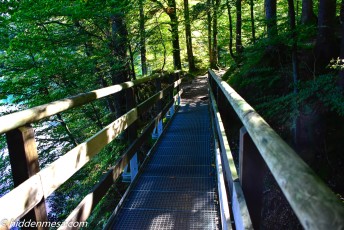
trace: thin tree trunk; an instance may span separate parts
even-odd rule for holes
[[[112,99],[113,98],[107,97],[106,98],[107,106],[110,112],[115,114],[115,110],[114,103]],[[100,85],[103,87],[107,87],[109,86],[105,79],[101,76],[99,77]],[[97,72],[100,72],[100,70],[97,70]]]
[[[236,49],[237,55],[238,55],[242,54],[243,50],[241,34],[242,34],[242,12],[241,0],[236,0],[236,19]]]
[[[233,26],[231,12],[231,6],[229,2],[229,0],[227,0],[226,3],[228,13],[229,27],[229,31],[230,35],[229,40],[229,51],[231,56],[234,61],[236,60],[236,58],[233,51]]]
[[[134,55],[132,51],[132,49],[130,44],[129,42],[128,46],[130,58],[130,62],[131,66],[130,71],[131,78],[132,80],[136,80],[135,67],[134,59]]]
[[[180,48],[179,41],[178,22],[178,18],[176,12],[176,1],[174,0],[168,0],[168,4],[167,13],[169,16],[171,21],[171,25],[172,41],[173,53],[174,69],[179,70],[181,69],[181,65]]]
[[[297,43],[296,24],[294,2],[293,0],[288,0],[288,11],[289,17],[290,29],[292,34],[291,39],[293,40],[292,47],[292,59],[293,79],[293,91],[295,95],[294,104],[295,115],[296,114],[298,114],[299,109],[296,100],[296,96],[298,92],[297,86],[298,78],[298,69],[297,48]],[[293,119],[293,134],[294,144],[298,143],[298,139],[297,141],[299,129],[298,122],[299,119],[296,115]]]
[[[189,71],[195,71],[195,65],[193,53],[192,43],[192,39],[190,22],[189,7],[188,0],[184,0],[184,9],[185,27],[185,33],[186,37],[187,53],[188,57]]]
[[[96,107],[95,107],[93,102],[90,103],[90,104],[94,113],[96,120],[95,118],[96,122],[96,123],[100,129],[103,129],[103,125],[100,118],[98,111],[96,109]]]
[[[340,17],[341,27],[341,41],[340,56],[340,60],[343,60],[344,60],[344,0],[342,0],[341,5]],[[344,90],[344,69],[341,69],[339,73],[339,86],[343,92]],[[344,64],[343,61],[341,61],[342,66]]]
[[[212,53],[212,57],[211,68],[216,69],[218,69],[218,43],[217,39],[218,29],[217,27],[218,19],[217,20],[219,6],[220,4],[220,0],[214,0],[212,1],[214,9],[213,18],[213,36]]]
[[[163,71],[166,63],[166,47],[164,41],[163,36],[160,25],[158,21],[158,19],[156,16],[156,22],[158,26],[160,38],[161,43],[163,47],[164,53],[163,53],[164,55],[163,64],[161,68],[161,72]]]
[[[145,40],[146,42],[145,24],[145,19],[143,3],[144,0],[139,0],[140,21],[139,25],[140,27],[140,45],[141,59],[141,63],[142,75],[146,75],[147,73],[147,68],[146,51],[146,47]]]
[[[79,144],[78,143],[76,139],[72,133],[71,132],[69,128],[66,123],[62,117],[62,115],[58,113],[57,116],[58,120],[65,130],[74,147],[75,147]]]
[[[212,28],[211,21],[212,23],[211,11],[212,7],[211,0],[207,0],[207,20],[208,36],[208,47],[209,59],[209,63],[210,63],[214,62],[212,60],[213,57],[212,52],[212,40],[211,42],[212,36]]]
[[[296,25],[295,12],[294,5],[294,1],[292,0],[288,0],[289,13],[290,31],[291,29],[293,43],[292,44],[292,58],[293,74],[294,92],[296,95],[297,91],[298,71],[298,67],[297,48],[297,42]]]
[[[252,40],[254,44],[256,40],[255,31],[255,26],[254,11],[254,1],[252,0],[250,0],[250,12],[251,22],[251,26]]]

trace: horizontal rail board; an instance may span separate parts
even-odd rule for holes
[[[0,199],[0,229],[10,229],[11,222],[22,217],[32,209],[36,205],[41,201],[44,195],[41,184],[41,179],[39,175],[34,175],[24,182]]]
[[[102,149],[135,121],[137,120],[139,112],[144,112],[158,101],[162,99],[172,87],[175,84],[179,85],[181,83],[177,81],[166,88],[160,91],[154,95],[126,113],[84,142],[71,150],[35,175],[36,176],[30,178],[7,194],[0,198],[0,207],[8,207],[6,210],[2,209],[0,213],[0,218],[6,217],[9,220],[16,220],[23,216],[35,206],[43,197],[46,198],[73,175]],[[87,196],[84,200],[91,200],[92,195]],[[149,79],[155,79],[156,77]]]
[[[247,130],[281,189],[298,218],[305,229],[339,229],[344,227],[344,205],[339,199],[302,159],[296,153],[267,123],[239,94],[224,81],[218,78],[212,70],[209,70],[209,74],[216,83],[237,114]]]
[[[64,222],[67,223],[85,222],[101,199],[102,199],[109,189],[113,184],[112,173],[112,169],[110,169],[103,177],[101,180],[90,193],[85,196],[84,198],[70,214]],[[57,229],[65,229],[63,230],[69,229],[73,229],[73,227],[68,227],[68,225],[64,226],[61,226],[61,227]]]
[[[96,90],[68,98],[49,103],[43,105],[20,111],[6,115],[0,117],[0,134],[7,132],[14,129],[22,126],[26,124],[36,122],[40,120],[57,114],[64,111],[80,106],[104,97],[117,93],[121,91],[158,78],[164,78],[168,76],[168,75],[161,76],[157,75],[152,76],[126,82],[119,84]]]
[[[92,158],[104,147],[118,136],[122,132],[134,122],[138,118],[137,109],[136,107],[125,114],[103,129],[83,143],[79,145],[39,172],[40,176],[41,175],[44,193],[44,196],[47,197],[74,174]]]

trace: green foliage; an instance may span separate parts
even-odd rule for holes
[[[268,39],[260,39],[253,45],[246,47],[242,62],[232,64],[222,78],[228,81],[236,90],[272,124],[277,127],[292,126],[292,121],[299,115],[298,108],[306,104],[317,107],[321,106],[323,111],[332,111],[336,113],[340,116],[344,116],[344,100],[342,91],[339,89],[337,84],[338,80],[336,72],[317,76],[313,79],[300,80],[297,86],[292,85],[291,53],[290,48],[291,46],[289,38],[290,34],[287,30],[285,33],[281,33],[274,40]],[[312,26],[307,26],[304,32],[299,36],[300,49],[308,50],[309,46],[306,41],[310,39],[310,30],[315,28]],[[339,61],[333,61],[332,69],[340,66]],[[294,87],[298,88],[297,96],[293,92]]]

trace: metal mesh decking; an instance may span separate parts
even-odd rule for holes
[[[115,218],[112,228],[121,230],[134,229],[219,229],[219,215],[218,211],[215,175],[215,169],[212,163],[214,152],[211,139],[211,129],[207,105],[199,103],[192,105],[182,106],[169,127],[167,131],[161,139],[152,157],[144,169],[137,182],[129,194]]]

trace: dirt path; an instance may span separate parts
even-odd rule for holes
[[[203,101],[206,101],[208,98],[208,88],[207,83],[208,85],[207,79],[207,75],[202,75],[204,76],[199,76],[192,80],[191,82],[183,84],[183,89],[184,91],[182,95],[182,102],[186,104],[189,103],[195,103]]]
[[[207,102],[208,98],[208,82],[207,77],[208,79],[208,73],[205,74],[197,77],[190,82],[188,83],[183,84],[182,88],[183,87],[184,91],[182,95],[182,101],[185,103]],[[221,77],[225,72],[224,70],[220,70],[215,72],[217,75]]]

